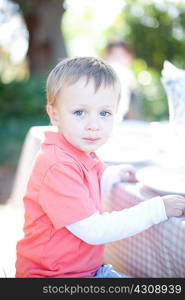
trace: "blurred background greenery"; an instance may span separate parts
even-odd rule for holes
[[[168,119],[168,109],[166,95],[160,81],[161,71],[164,61],[168,60],[181,68],[185,68],[185,2],[180,0],[153,0],[149,1],[143,0],[101,0],[11,0],[0,0],[0,135],[1,139],[0,156],[0,170],[10,169],[12,174],[15,170],[26,133],[31,126],[38,125],[48,125],[49,121],[45,112],[45,81],[49,71],[56,64],[59,59],[69,56],[80,55],[95,55],[103,57],[106,44],[113,38],[118,37],[134,46],[135,57],[132,67],[137,80],[141,104],[144,115],[144,120],[151,121]],[[3,171],[3,176],[7,172]]]

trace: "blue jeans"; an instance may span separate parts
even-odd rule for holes
[[[114,270],[111,264],[106,264],[108,265],[104,265],[97,270],[96,274],[91,278],[134,278],[131,276],[126,274],[120,273]]]

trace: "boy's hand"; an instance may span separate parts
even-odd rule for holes
[[[179,217],[185,215],[185,197],[184,197],[180,195],[166,195],[168,196],[163,196],[162,198],[164,202],[166,213],[167,217]]]
[[[123,165],[121,169],[120,167],[120,177],[121,181],[133,182],[137,182],[136,175],[135,175],[136,173],[135,168],[133,166],[129,165]]]

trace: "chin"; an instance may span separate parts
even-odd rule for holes
[[[99,147],[85,147],[81,150],[87,153],[95,152]]]
[[[82,151],[88,153],[95,152],[105,143],[101,143],[101,146],[100,144],[96,145],[98,144],[94,145],[85,145],[81,147],[79,146],[78,148]]]

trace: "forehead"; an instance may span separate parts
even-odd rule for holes
[[[103,84],[97,89],[99,90],[95,90],[95,85],[92,79],[87,83],[86,79],[81,78],[83,79],[79,79],[76,83],[69,85],[66,84],[61,90],[58,95],[58,99],[62,104],[69,105],[77,104],[100,105],[113,105],[117,103],[119,96],[120,91],[118,85],[112,86],[104,86]]]

